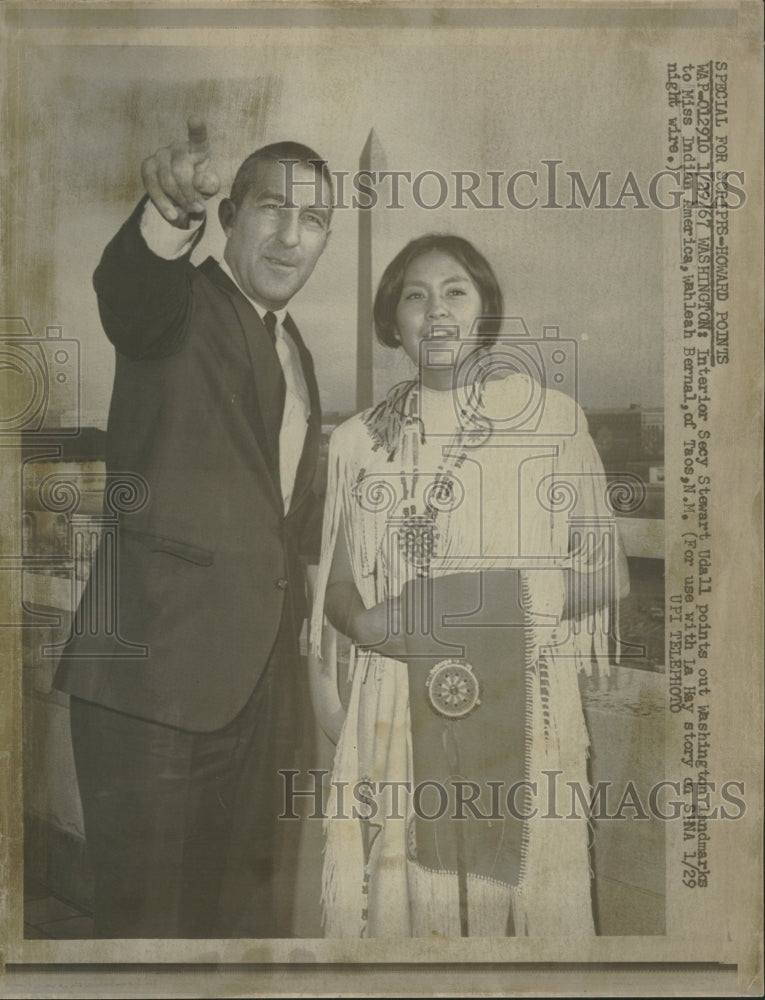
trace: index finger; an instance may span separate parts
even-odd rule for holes
[[[187,121],[189,152],[194,153],[207,153],[209,150],[209,146],[206,123],[200,116],[194,115],[190,115]]]

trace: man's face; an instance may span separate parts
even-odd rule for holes
[[[238,209],[229,199],[221,207],[221,220],[227,239],[224,256],[243,291],[258,303],[269,309],[280,309],[300,290],[310,276],[328,240],[330,192],[326,183],[310,166],[294,165],[290,168],[275,161],[264,161],[257,164],[256,179]],[[289,203],[292,207],[285,207],[288,192],[287,176],[291,168]]]

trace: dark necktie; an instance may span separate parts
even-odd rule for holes
[[[264,316],[263,321],[273,343],[275,344],[276,334],[275,335],[276,327],[276,317],[274,313],[270,311],[267,311]]]
[[[279,356],[279,352],[276,342],[276,329],[277,319],[274,313],[269,310],[263,315],[263,323],[270,337],[271,343],[277,350],[277,356]],[[281,425],[283,411],[285,391],[284,368],[282,359],[279,357],[279,362],[282,369],[282,376],[280,380],[279,397],[279,420]]]

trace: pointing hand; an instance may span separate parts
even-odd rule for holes
[[[155,206],[165,219],[174,225],[183,228],[187,227],[190,218],[204,214],[205,208],[204,201],[215,195],[220,187],[220,181],[214,169],[210,165],[210,150],[205,120],[193,114],[187,121],[188,133],[186,141],[176,142],[160,149],[142,162],[141,173],[145,189]]]

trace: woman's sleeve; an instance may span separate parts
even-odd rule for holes
[[[562,446],[558,470],[559,481],[571,483],[573,502],[567,513],[570,600],[571,614],[571,635],[579,667],[588,671],[590,661],[593,655],[602,673],[609,673],[609,636],[614,637],[618,631],[618,611],[619,595],[623,588],[619,535],[611,499],[611,492],[600,457],[589,433],[583,412],[579,410],[579,426],[576,433],[566,440]]]

